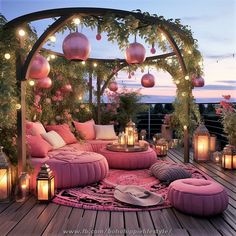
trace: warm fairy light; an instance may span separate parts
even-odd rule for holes
[[[49,37],[49,40],[52,42],[56,42],[56,37],[53,35]]]
[[[178,80],[175,81],[176,84],[180,84],[180,81]]]
[[[181,94],[184,98],[186,96],[186,92],[182,92]]]
[[[184,130],[187,130],[187,126],[185,125],[183,126]]]
[[[9,60],[11,56],[9,53],[5,53],[4,58],[5,56],[5,59]]]
[[[87,63],[84,61],[81,62],[83,66],[84,65]]]
[[[78,96],[80,97],[77,99],[82,100],[82,96]]]
[[[170,64],[172,63],[172,59],[170,58],[166,61]]]
[[[30,80],[29,83],[30,86],[34,86],[35,85],[35,81],[34,80]]]
[[[93,66],[96,67],[97,67],[97,63],[94,63]]]
[[[188,54],[192,54],[192,51],[190,50],[187,51]]]
[[[185,76],[185,80],[189,80],[189,76]]]
[[[49,60],[51,59],[49,55],[47,58],[47,61],[51,61]]]
[[[57,57],[53,54],[49,57],[51,57],[51,59],[55,59]]]
[[[26,33],[25,32],[23,29],[20,29],[18,32],[19,36],[23,37],[23,35],[24,37]]]
[[[80,18],[74,18],[73,21],[73,23],[77,25],[80,24],[81,20],[80,22]]]
[[[203,64],[202,60],[201,62],[200,60],[198,63],[199,66],[202,66]]]
[[[166,36],[162,33],[161,34],[161,39],[162,41],[166,40]]]
[[[145,68],[145,70],[148,70],[149,68],[150,67],[146,65]]]
[[[21,104],[16,104],[16,109],[19,110],[21,109]]]

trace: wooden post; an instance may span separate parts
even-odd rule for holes
[[[21,172],[26,170],[26,142],[25,125],[26,127],[25,120],[26,120],[25,115],[25,111],[26,103],[25,99],[26,91],[26,82],[22,77],[23,57],[20,47],[16,52],[16,71],[17,87],[18,101],[20,102],[21,108],[17,110],[17,144],[18,164],[18,176]]]
[[[92,72],[90,72],[89,75],[89,103],[91,106],[92,102],[92,96],[93,98],[92,90],[93,92],[92,85]]]
[[[97,76],[97,123],[100,124],[101,122],[101,81],[99,76]]]

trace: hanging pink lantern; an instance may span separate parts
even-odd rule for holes
[[[113,92],[116,92],[118,89],[118,85],[116,81],[112,81],[109,85],[109,90]]]
[[[193,77],[192,80],[192,85],[195,87],[203,87],[205,83],[204,80],[205,79],[200,76],[197,77]]]
[[[152,53],[150,54],[155,54],[156,52],[156,50],[153,46],[150,51]]]
[[[102,37],[100,33],[99,32],[96,36],[96,40],[99,40],[97,41],[101,40]]]
[[[125,57],[125,58],[128,64],[140,64],[144,62],[146,58],[146,51],[143,45],[139,43],[135,42],[133,44],[132,42],[126,50]]]
[[[68,84],[64,85],[61,89],[61,91],[65,93],[68,92],[72,92],[72,88],[71,84]]]
[[[37,87],[47,89],[51,87],[52,85],[52,80],[48,77],[44,77],[46,78],[43,78],[37,81],[37,84],[36,82]]]
[[[154,87],[155,85],[155,78],[152,74],[148,73],[146,74],[144,74],[141,79],[141,82],[142,86],[147,88]]]
[[[64,39],[63,44],[63,50],[65,57],[69,60],[78,60],[85,61],[89,57],[91,49],[90,43],[86,36],[84,34],[77,32],[75,32],[70,34]]]
[[[131,72],[131,76],[134,76],[136,74],[133,72]]]
[[[32,60],[31,67],[30,65],[29,72],[29,78],[36,79],[41,79],[47,77],[50,71],[50,66],[46,58],[39,54],[37,54]]]

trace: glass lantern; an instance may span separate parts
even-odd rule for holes
[[[118,141],[119,145],[124,146],[126,145],[126,135],[123,131],[122,133],[120,133],[118,137]]]
[[[0,148],[0,202],[6,202],[10,201],[11,193],[11,170],[9,162],[7,157],[3,151],[3,147],[1,145]]]
[[[55,193],[54,184],[54,176],[52,172],[47,164],[43,164],[37,176],[37,199],[40,201],[50,201],[53,197]]]
[[[27,172],[22,172],[19,178],[20,186],[22,190],[23,195],[26,196],[29,194],[30,188],[30,177]]]
[[[155,149],[157,156],[162,157],[166,156],[167,155],[168,147],[168,142],[164,140],[160,140],[153,145],[155,145]]]
[[[216,151],[217,152],[213,152],[212,157],[212,161],[215,163],[220,163],[222,159],[222,152]]]
[[[234,146],[230,145],[226,145],[224,149],[223,148],[222,163],[222,168],[227,169],[236,169],[236,150]]]
[[[194,160],[199,161],[208,161],[210,158],[210,135],[208,130],[205,126],[204,124],[200,124],[198,128],[195,131],[193,136],[194,156]]]
[[[134,134],[135,130],[135,123],[131,122],[133,121],[131,119],[127,124],[125,130],[126,135],[127,139],[127,145],[130,146],[134,146],[135,142],[135,138]]]

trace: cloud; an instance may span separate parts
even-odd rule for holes
[[[214,82],[217,82],[229,84],[236,84],[236,80],[217,80]],[[232,87],[231,86],[231,88],[232,88]]]
[[[232,90],[236,89],[236,87],[228,85],[205,85],[204,87],[200,88],[193,88],[196,90]]]

